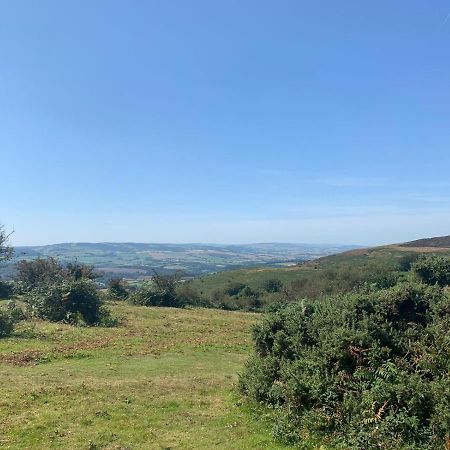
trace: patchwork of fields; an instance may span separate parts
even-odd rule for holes
[[[104,278],[121,277],[129,279],[139,279],[151,277],[154,269],[163,274],[179,271],[188,277],[227,270],[247,267],[266,266],[282,267],[288,265],[292,265],[319,257],[354,248],[351,246],[271,243],[239,245],[193,244],[157,244],[135,243],[68,243],[29,247],[16,247],[13,259],[9,263],[9,269],[2,268],[2,273],[12,275],[14,263],[22,259],[28,259],[55,257],[66,263],[76,261],[94,266],[97,270],[104,274]]]

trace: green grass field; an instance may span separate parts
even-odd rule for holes
[[[255,314],[199,309],[144,308],[117,303],[111,305],[113,312],[123,318],[123,324],[116,328],[81,328],[39,321],[21,323],[13,337],[0,339],[0,449],[174,449],[179,448],[276,449],[287,448],[271,440],[270,419],[257,419],[254,408],[242,402],[235,390],[237,377],[251,349],[249,329],[260,317]]]

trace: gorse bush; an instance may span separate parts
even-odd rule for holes
[[[263,286],[264,290],[269,293],[274,293],[279,292],[281,291],[283,286],[282,282],[278,279],[271,278],[264,281]]]
[[[0,338],[10,336],[14,329],[14,321],[13,319],[7,312],[0,310]]]
[[[155,273],[151,281],[146,283],[131,296],[130,299],[132,303],[147,306],[177,307],[181,307],[185,306],[182,298],[177,295],[177,275],[160,275]]]
[[[260,292],[243,283],[233,283],[222,289],[217,289],[212,292],[210,306],[221,309],[228,310],[234,310],[257,311],[262,309],[263,305],[262,297]]]
[[[103,303],[95,287],[92,282],[85,280],[77,280],[79,281],[64,282],[56,284],[43,285],[31,291],[26,298],[28,304],[32,315],[50,321],[65,321],[69,323],[84,324],[88,325],[101,324],[103,320],[109,321],[110,318],[108,310],[104,308]]]
[[[7,299],[11,297],[14,293],[14,286],[12,283],[4,281],[0,281],[0,299]]]
[[[242,393],[277,409],[278,420],[275,428],[276,434],[301,446],[305,437],[326,438],[328,442],[346,448],[362,450],[375,449],[430,449],[444,448],[444,441],[450,434],[450,299],[446,291],[437,286],[408,282],[386,289],[346,294],[294,303],[269,315],[254,330],[255,355],[249,360],[239,383]]]
[[[114,299],[120,300],[124,300],[128,298],[129,294],[130,294],[127,286],[123,280],[119,278],[114,278],[116,279],[111,279],[108,283],[108,296]]]
[[[64,265],[56,258],[51,257],[49,258],[38,258],[30,261],[24,260],[18,262],[16,266],[16,281],[22,286],[24,291],[30,290],[40,286],[75,281],[83,279],[93,279],[97,277],[93,267],[78,263],[71,263]]]
[[[429,256],[423,256],[414,263],[412,265],[412,269],[423,282],[432,285],[437,284],[441,286],[450,285],[450,258],[434,255]]]

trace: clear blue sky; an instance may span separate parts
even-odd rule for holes
[[[326,242],[376,244],[450,233],[450,1],[267,1],[263,0],[189,1],[90,1],[7,0],[0,3],[0,136],[2,200],[0,222],[15,230],[13,244],[35,244],[76,241],[211,242]]]

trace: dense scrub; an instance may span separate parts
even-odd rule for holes
[[[14,328],[14,322],[12,317],[4,311],[0,310],[0,338],[3,337],[9,336],[12,332]]]
[[[64,321],[69,323],[90,325],[99,324],[111,324],[111,319],[108,311],[104,306],[101,298],[93,283],[88,280],[79,280],[41,286],[34,289],[27,295],[26,299],[31,311],[31,315],[45,320],[54,321]]]
[[[240,389],[245,394],[276,409],[278,418],[275,428],[276,434],[299,445],[312,439],[352,449],[430,449],[444,448],[444,441],[450,437],[450,297],[445,288],[414,281],[400,282],[393,286],[381,289],[371,286],[357,292],[296,302],[269,315],[253,331],[255,351],[240,379]]]
[[[17,265],[17,271],[15,283],[16,290],[23,295],[23,299],[27,307],[26,312],[29,316],[55,322],[60,321],[73,324],[84,325],[100,325],[111,326],[117,323],[111,316],[103,301],[98,289],[92,280],[97,277],[92,267],[77,263],[72,263],[64,265],[54,258],[40,259],[29,261],[20,261]]]
[[[450,259],[442,256],[434,255],[422,257],[415,262],[412,266],[413,271],[417,274],[420,279],[426,283],[431,284],[437,284],[441,286],[450,285]]]

